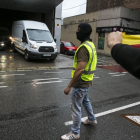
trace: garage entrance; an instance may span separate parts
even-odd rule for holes
[[[60,26],[61,20],[62,3],[61,5],[62,0],[51,0],[53,1],[47,0],[34,0],[30,1],[24,0],[1,0],[0,3],[0,27],[7,27],[11,35],[13,21],[20,20],[30,20],[37,21],[45,23],[48,27],[50,31],[53,36],[57,41],[58,53],[60,49],[60,42],[61,26],[57,27],[58,23]]]

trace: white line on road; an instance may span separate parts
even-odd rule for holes
[[[52,74],[57,73],[63,73],[61,72],[45,72],[43,73],[48,73]]]
[[[126,74],[121,74],[117,75],[111,75],[112,77],[117,76],[124,76]]]
[[[117,74],[121,72],[116,72],[114,73],[108,73],[111,74]]]
[[[52,80],[59,80],[61,78],[49,78],[45,79],[35,79],[31,81],[39,81]]]
[[[96,78],[101,78],[99,77],[93,77]]]
[[[20,72],[21,71],[33,71],[31,70],[16,70]]]
[[[64,82],[62,81],[51,81],[47,82],[38,82],[34,84],[42,84],[53,83]]]
[[[0,75],[1,76],[21,76],[26,74],[10,74],[8,75]]]
[[[6,82],[0,82],[0,84],[4,84]]]
[[[125,73],[129,73],[127,72],[121,72],[125,74]]]
[[[5,88],[9,86],[7,86],[0,86],[0,88]]]
[[[129,108],[140,105],[140,102],[136,102],[136,103],[131,104],[117,108],[103,112],[96,114],[94,115],[97,117],[99,117],[110,114],[115,112]],[[66,126],[71,125],[74,123],[71,121],[67,121],[69,122],[65,122],[65,124]],[[85,117],[81,119],[85,119],[88,117]]]

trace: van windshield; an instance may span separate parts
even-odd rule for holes
[[[52,35],[51,35],[49,31],[36,29],[27,29],[28,36],[30,40],[39,41],[45,41],[49,43],[52,43],[53,41]]]

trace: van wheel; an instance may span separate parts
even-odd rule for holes
[[[28,51],[25,51],[24,59],[27,61],[29,61],[30,60]]]
[[[17,52],[15,48],[15,45],[13,43],[12,48],[13,46],[13,52],[16,53]]]

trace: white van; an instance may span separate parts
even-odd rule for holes
[[[22,21],[17,21],[13,22],[12,33],[12,42],[13,52],[15,52],[17,51],[24,55],[25,60],[34,59],[46,59],[55,60],[57,56],[57,52],[56,43],[55,43],[51,34],[46,24],[40,22],[24,20],[20,20]]]

